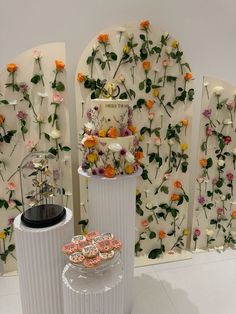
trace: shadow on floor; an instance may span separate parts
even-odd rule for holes
[[[132,314],[201,314],[197,308],[188,298],[188,296],[184,290],[179,289],[175,289],[166,281],[160,280],[157,278],[153,277],[149,274],[143,274],[134,277],[134,304]],[[182,304],[182,308],[177,309],[177,306],[173,302],[169,296],[174,294],[177,299],[178,297],[178,303]]]

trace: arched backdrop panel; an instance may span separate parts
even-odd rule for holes
[[[64,206],[71,206],[71,191],[70,148],[69,125],[67,94],[65,47],[64,43],[49,43],[26,51],[8,62],[14,64],[1,70],[0,75],[0,137],[0,213],[0,254],[5,273],[16,269],[15,258],[15,251],[13,231],[13,218],[22,211],[22,205],[18,167],[25,156],[31,151],[49,151],[58,156],[59,162],[59,166],[57,176],[62,177],[63,186],[65,190],[64,201]],[[55,60],[61,60],[65,65],[65,69],[61,63],[61,71],[57,74],[56,86],[51,86],[55,79],[56,69]],[[53,117],[56,106],[56,119],[53,125]],[[14,89],[12,83],[15,83]]]
[[[119,84],[121,90],[120,98],[128,98],[134,111],[134,124],[137,128],[137,134],[145,157],[142,159],[143,175],[138,181],[137,189],[136,242],[136,256],[147,255],[151,258],[149,262],[157,259],[162,260],[170,249],[175,256],[185,248],[188,230],[186,230],[189,201],[189,151],[191,135],[191,121],[192,111],[191,104],[194,97],[194,90],[192,86],[192,75],[190,65],[186,60],[180,43],[168,33],[159,28],[147,22],[141,25],[137,22],[125,25],[112,27],[103,31],[99,34],[105,34],[109,36],[93,38],[85,49],[78,62],[76,80],[77,121],[80,129],[86,121],[86,112],[91,106],[90,98],[99,97],[99,81],[105,80]],[[81,205],[82,215],[86,218],[85,210],[87,201],[86,180],[81,177]],[[105,38],[105,46],[102,42],[101,38]],[[177,249],[173,252],[173,248]]]

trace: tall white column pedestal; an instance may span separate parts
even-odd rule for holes
[[[73,234],[73,223],[71,210],[67,209],[65,219],[56,225],[47,228],[35,229],[27,227],[21,223],[21,215],[18,215],[15,219],[14,223],[16,250],[19,274],[21,299],[23,311],[23,314],[63,314],[62,290],[61,275],[63,269],[65,265],[65,259],[61,251],[62,245],[71,241]]]
[[[79,174],[88,177],[88,208],[89,230],[97,230],[101,232],[111,232],[115,234],[116,238],[121,239],[123,243],[123,246],[121,256],[124,268],[124,314],[130,314],[132,310],[133,294],[133,283],[134,261],[135,231],[135,220],[136,198],[136,179],[142,173],[142,169],[132,175],[127,176],[125,175],[109,179],[97,176],[89,176],[79,169]]]

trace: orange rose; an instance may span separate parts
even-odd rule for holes
[[[207,159],[200,159],[199,162],[200,166],[204,168],[207,166]]]
[[[231,214],[232,219],[236,219],[236,210],[234,210]]]
[[[183,127],[188,127],[189,123],[189,120],[187,119],[183,119],[181,122]]]
[[[94,147],[97,143],[97,139],[93,136],[87,136],[82,142],[82,143],[85,147],[90,148]]]
[[[79,82],[83,82],[85,79],[85,75],[84,74],[79,72],[77,75],[77,81]]]
[[[178,194],[174,193],[171,195],[171,201],[179,201],[179,197],[180,198]]]
[[[108,34],[100,34],[97,38],[98,42],[103,43],[107,43],[109,41],[109,37]]]
[[[104,176],[110,178],[114,177],[116,175],[114,167],[113,167],[110,165],[109,165],[105,167],[104,170]]]
[[[145,219],[146,220],[142,220],[141,223],[145,228],[149,227],[149,224],[147,220]]]
[[[147,72],[150,70],[151,65],[150,61],[144,60],[146,61],[142,61],[144,62],[142,63],[144,71]]]
[[[150,109],[153,107],[154,103],[154,101],[149,99],[150,100],[146,100],[146,106],[149,110]]]
[[[145,30],[149,28],[150,24],[151,23],[147,20],[143,20],[145,21],[141,21],[140,25],[140,29]]]
[[[174,180],[174,187],[177,188],[182,188],[182,183],[180,181],[176,180],[175,182]]]
[[[4,123],[5,119],[5,117],[4,116],[0,114],[0,125],[2,125]]]
[[[65,65],[63,61],[59,60],[55,60],[56,69],[59,71],[62,71],[65,67]]]
[[[144,157],[144,155],[142,151],[138,150],[139,151],[136,151],[134,155],[136,160],[138,161]]]
[[[165,238],[166,236],[166,235],[165,231],[161,230],[159,232],[159,239],[161,239],[161,240]]]
[[[131,134],[135,134],[137,132],[137,128],[132,125],[128,125],[128,129],[133,133]]]
[[[186,73],[184,76],[185,81],[190,81],[193,77],[192,73]]]
[[[8,64],[7,65],[7,71],[10,73],[14,73],[17,69],[18,68],[16,64],[12,63]]]
[[[118,137],[118,133],[116,128],[115,127],[111,127],[108,131],[107,133],[108,137],[113,138],[117,138]]]

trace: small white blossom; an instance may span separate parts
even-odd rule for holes
[[[217,86],[213,88],[213,92],[214,92],[216,96],[220,96],[222,93],[224,89],[222,86]]]
[[[118,143],[113,143],[108,145],[108,149],[112,151],[113,152],[120,152],[122,150],[122,146]]]
[[[55,140],[60,138],[61,137],[61,133],[60,130],[56,129],[53,129],[50,134],[49,134],[51,138]]]
[[[221,159],[219,159],[218,162],[218,166],[222,167],[223,166],[225,165],[225,161]]]
[[[127,152],[125,156],[125,160],[130,163],[134,163],[135,162],[135,158],[133,154],[131,152]]]
[[[210,228],[207,228],[206,231],[206,235],[210,237],[212,237],[214,234],[214,230]]]
[[[145,203],[147,204],[145,205],[148,210],[149,208],[149,210],[153,208],[153,204],[151,202],[147,202],[149,203]]]

